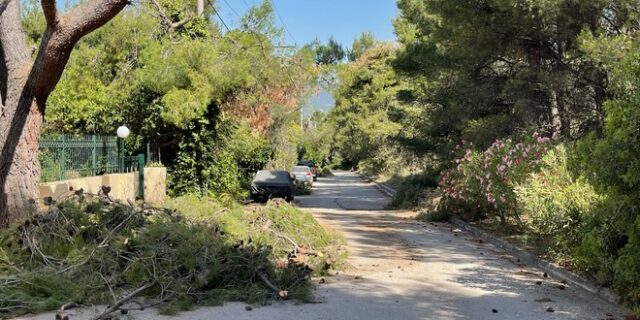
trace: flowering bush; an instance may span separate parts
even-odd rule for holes
[[[444,192],[442,206],[451,212],[464,215],[474,219],[482,218],[489,214],[495,214],[505,223],[509,217],[518,218],[516,207],[516,197],[514,191],[516,185],[526,180],[530,173],[539,170],[541,160],[553,144],[553,140],[547,137],[540,136],[537,132],[531,136],[525,137],[522,142],[517,143],[509,139],[496,141],[486,150],[482,152],[472,150],[470,145],[460,159],[456,160],[456,167],[444,173],[440,181],[440,185]]]

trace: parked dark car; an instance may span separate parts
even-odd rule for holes
[[[251,185],[251,200],[258,202],[264,202],[274,198],[283,198],[287,201],[290,202],[294,200],[295,192],[294,178],[286,171],[275,171],[261,170],[256,173]]]
[[[313,176],[313,181],[317,181],[318,177],[318,168],[314,160],[300,160],[297,165],[300,166],[306,166],[310,168],[312,172]]]

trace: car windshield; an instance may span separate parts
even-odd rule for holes
[[[298,165],[302,166],[313,167],[315,166],[315,163],[313,161],[307,160],[301,160],[303,161],[299,161]]]
[[[266,171],[258,171],[254,179],[254,182],[288,182],[290,179],[288,172],[284,171],[268,171],[264,170]]]
[[[309,167],[305,166],[297,166],[293,168],[293,172],[298,173],[305,173],[309,171],[310,170]]]

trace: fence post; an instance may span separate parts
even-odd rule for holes
[[[61,168],[60,177],[60,181],[61,181],[65,180],[66,172],[66,135],[62,135],[62,144],[60,160],[60,170]]]
[[[92,175],[94,175],[98,172],[97,163],[97,146],[96,135],[92,135]]]
[[[147,141],[146,146],[146,158],[145,160],[147,163],[151,161],[151,154],[150,147],[150,143],[151,142]]]
[[[145,194],[144,185],[144,179],[145,159],[145,155],[143,154],[139,154],[137,158],[138,166],[139,184],[138,189],[139,199],[143,201],[144,201],[145,197],[144,192]]]
[[[124,163],[124,142],[122,138],[118,137],[117,139],[118,155],[118,173],[123,173],[125,164]]]

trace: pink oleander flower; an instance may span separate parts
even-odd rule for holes
[[[547,137],[538,137],[537,140],[537,142],[541,144],[549,142],[551,140]]]

